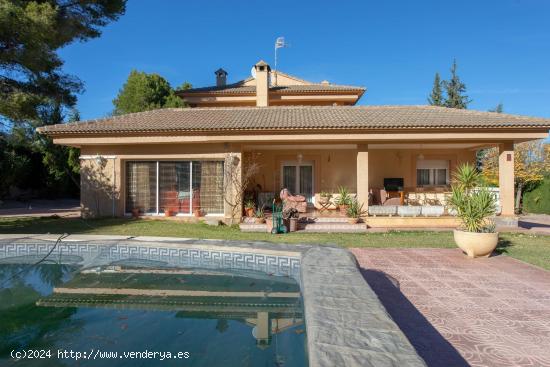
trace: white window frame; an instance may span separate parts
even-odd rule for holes
[[[450,177],[449,168],[450,164],[448,160],[422,160],[418,159],[416,165],[416,179],[417,187],[426,187],[435,186],[437,187],[448,186],[450,182]],[[429,170],[429,183],[425,185],[418,185],[418,169],[425,169]],[[439,169],[446,169],[446,183],[443,185],[439,184],[435,184],[435,171]]]
[[[300,174],[299,167],[302,166],[312,166],[312,192],[311,201],[308,201],[308,204],[315,204],[315,166],[314,161],[295,161],[291,160],[289,161],[282,161],[280,169],[280,180],[281,186],[283,185],[284,171],[284,166],[295,166],[296,171],[295,176],[295,181],[294,188],[290,189],[292,194],[297,195],[303,195],[303,193],[293,192],[300,187],[299,182],[300,178],[299,177],[299,172]]]

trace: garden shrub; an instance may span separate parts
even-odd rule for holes
[[[523,211],[529,213],[533,213],[550,214],[550,175],[547,175],[541,183],[531,191],[525,193],[523,197]]]

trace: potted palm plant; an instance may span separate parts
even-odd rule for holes
[[[249,199],[245,203],[245,207],[244,205],[246,216],[251,218],[254,217],[255,209],[255,205],[254,201]]]
[[[347,215],[347,211],[350,204],[352,202],[351,197],[347,188],[343,186],[338,187],[338,192],[339,198],[338,196],[337,202],[340,212],[341,215]]]
[[[352,200],[347,209],[348,222],[351,224],[357,224],[362,216],[367,213],[363,209],[363,204],[358,204],[360,203],[356,200]]]
[[[255,223],[258,224],[262,224],[266,222],[264,215],[264,210],[260,208],[258,208],[255,212],[254,214],[255,218]]]
[[[497,203],[494,195],[483,183],[482,177],[478,170],[471,164],[466,163],[458,167],[456,171],[453,175],[452,193],[449,199],[449,206],[456,214],[462,223],[461,227],[454,230],[454,239],[457,246],[471,258],[484,256],[487,257],[494,251],[498,243],[498,232],[495,231],[495,223],[491,218],[495,215]]]

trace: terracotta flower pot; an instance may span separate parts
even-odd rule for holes
[[[255,219],[255,223],[258,224],[262,224],[266,222],[265,218],[261,217],[261,218],[256,217]]]
[[[492,233],[479,233],[463,231],[455,229],[454,232],[454,240],[458,247],[471,258],[480,257],[489,257],[496,247],[498,243],[499,234],[498,232]]]
[[[164,211],[165,217],[170,217],[174,215],[173,211],[169,209],[167,209]]]
[[[347,215],[347,211],[349,207],[349,205],[339,205],[339,210],[340,214],[345,216]]]
[[[140,209],[138,208],[133,208],[132,211],[132,217],[135,218],[139,218],[140,214]]]
[[[254,215],[255,209],[253,208],[246,208],[245,211],[247,217],[253,217]]]

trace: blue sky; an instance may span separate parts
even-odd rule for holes
[[[502,101],[505,112],[546,117],[550,117],[550,0],[448,0],[290,1],[130,1],[125,16],[105,28],[101,37],[88,42],[71,44],[60,52],[65,62],[64,70],[79,77],[85,84],[86,91],[79,97],[78,107],[83,119],[104,117],[112,111],[112,101],[132,69],[162,74],[174,87],[187,80],[197,87],[214,84],[214,71],[221,66],[228,71],[230,83],[248,77],[252,65],[261,58],[273,64],[273,45],[277,36],[285,36],[291,47],[280,51],[279,70],[319,83],[324,78],[334,83],[366,86],[367,90],[360,103],[365,105],[424,104],[432,86],[434,74],[437,70],[447,79],[453,58],[457,58],[459,75],[467,85],[469,95],[473,100],[470,109],[489,110]]]

